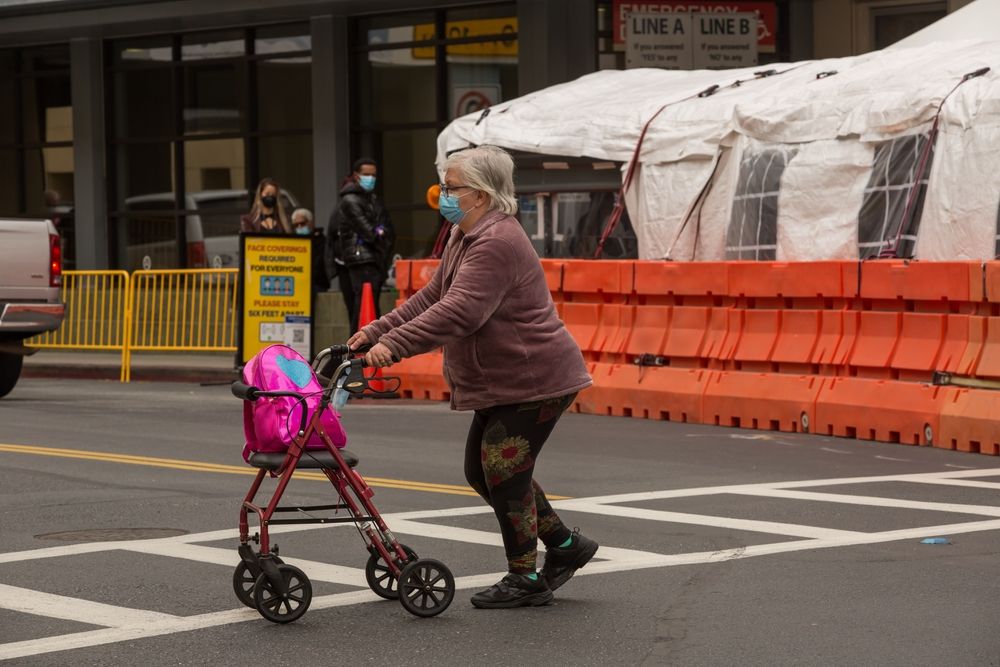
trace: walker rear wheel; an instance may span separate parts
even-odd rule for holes
[[[286,564],[279,564],[278,570],[283,579],[287,593],[283,594],[277,590],[264,571],[256,579],[254,587],[254,605],[262,616],[271,622],[284,624],[297,620],[305,613],[311,603],[312,593],[311,583],[303,571],[296,567]]]
[[[252,571],[245,561],[241,561],[236,567],[233,574],[233,588],[236,595],[240,602],[246,606],[251,608],[255,608],[254,597],[254,587],[256,579],[259,574],[259,567],[257,574]],[[277,564],[282,564],[283,562],[278,556],[272,556],[272,560]]]
[[[395,600],[399,598],[396,578],[378,552],[373,549],[365,568],[366,579],[370,589],[382,598]],[[418,556],[411,548],[403,544],[399,544],[408,557],[406,562],[402,563],[396,562],[401,569],[409,562],[417,560]]]
[[[455,581],[450,569],[439,561],[432,559],[419,559],[408,564],[401,573],[399,584],[399,601],[407,611],[419,617],[431,617],[441,613],[449,606],[453,599],[455,591]]]

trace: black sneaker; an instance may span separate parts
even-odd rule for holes
[[[508,573],[502,580],[488,589],[477,593],[470,600],[475,607],[487,609],[510,608],[525,606],[539,606],[548,604],[553,600],[553,594],[542,576],[534,580],[522,574]]]
[[[547,549],[544,563],[540,576],[545,579],[550,590],[555,590],[564,584],[595,555],[599,547],[597,542],[579,534],[579,529],[574,529],[572,535],[572,544],[567,547],[555,547]]]

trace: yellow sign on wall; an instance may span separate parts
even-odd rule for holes
[[[447,22],[445,30],[447,39],[457,39],[484,36],[500,36],[494,41],[490,41],[466,44],[451,44],[446,46],[446,55],[485,57],[507,56],[515,58],[518,54],[517,34],[518,25],[516,17],[472,20]],[[431,24],[414,25],[414,41],[431,40],[435,39],[435,26]],[[419,47],[413,49],[413,58],[418,59],[435,59],[435,47]],[[511,35],[505,39],[503,35]]]
[[[312,314],[311,238],[242,235],[242,328],[240,344],[241,359],[244,363],[267,346],[274,344],[287,344],[309,359],[311,342],[310,329]]]

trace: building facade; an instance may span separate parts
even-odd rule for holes
[[[625,67],[620,19],[629,11],[754,10],[760,18],[759,63],[856,54],[889,44],[965,4],[962,0],[730,0],[631,2],[627,0],[545,0],[424,2],[417,0],[45,0],[0,7],[0,216],[52,217],[65,237],[67,268],[164,268],[232,265],[236,229],[259,179],[270,176],[281,183],[285,205],[311,209],[322,227],[335,208],[339,187],[357,155],[372,156],[380,165],[378,192],[392,214],[402,256],[423,256],[432,248],[441,220],[425,203],[425,189],[435,181],[436,134],[456,116],[600,69]]]

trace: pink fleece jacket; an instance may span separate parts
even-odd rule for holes
[[[471,410],[552,398],[581,390],[592,383],[580,350],[556,313],[539,258],[517,219],[492,210],[467,235],[456,227],[452,233],[439,266],[430,282],[401,306],[363,329],[369,340],[380,342],[401,359],[444,347],[444,376],[452,390],[452,409]]]

